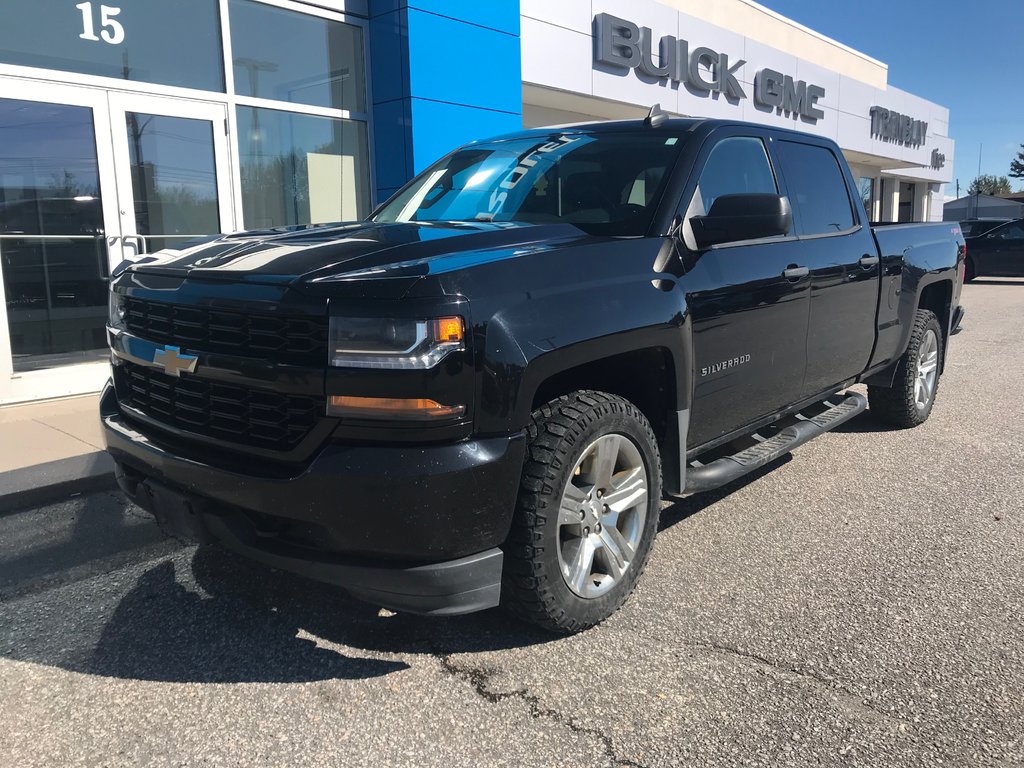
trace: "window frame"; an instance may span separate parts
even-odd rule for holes
[[[987,238],[1003,242],[1015,242],[1020,240],[1024,240],[1024,222],[1020,221],[1008,221],[989,230],[979,237]],[[1009,232],[1018,229],[1021,233],[1021,237],[1001,237],[995,236],[997,232],[1002,231]]]
[[[731,138],[749,138],[758,140],[762,143],[779,195],[788,198],[788,190],[773,147],[773,136],[771,132],[747,125],[737,125],[717,128],[702,140],[691,169],[690,174],[680,197],[677,214],[682,220],[681,232],[686,246],[690,251],[699,252],[690,222],[693,214],[690,213],[699,183],[711,154],[720,143]],[[791,242],[796,240],[798,236],[794,233],[789,235],[739,240],[716,244],[704,250],[721,250],[743,246]]]
[[[370,206],[366,216],[372,215],[376,208],[374,202],[377,198],[375,145],[371,111],[373,103],[371,59],[369,52],[369,19],[343,12],[289,0],[250,0],[261,4],[355,26],[362,30],[362,47],[366,112],[354,112],[347,110],[237,95],[234,80],[234,60],[231,33],[230,0],[218,0],[220,5],[222,44],[226,77],[226,95],[228,106],[228,123],[231,140],[229,144],[232,167],[232,182],[236,221],[243,227],[245,223],[241,179],[241,146],[237,108],[241,106],[274,110],[315,116],[358,121],[366,124]]]

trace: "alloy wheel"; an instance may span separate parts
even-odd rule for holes
[[[648,475],[639,449],[628,437],[618,434],[608,434],[598,438],[586,448],[570,476],[561,498],[558,525],[558,559],[561,572],[566,583],[575,594],[586,599],[600,597],[620,581],[631,565],[643,535],[648,503]]]
[[[915,386],[915,402],[918,409],[923,410],[928,407],[934,395],[938,372],[938,340],[934,330],[930,329],[925,332],[918,350]]]

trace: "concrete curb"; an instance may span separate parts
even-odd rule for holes
[[[116,487],[113,459],[105,452],[96,452],[1,473],[0,474],[0,515],[57,502],[74,495],[106,490]]]

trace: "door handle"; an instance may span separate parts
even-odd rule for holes
[[[138,241],[139,245],[141,245],[141,250],[137,249],[137,255],[147,254],[149,250],[147,241],[145,237],[139,234],[131,234],[125,235],[122,238],[125,243],[132,240]]]
[[[864,269],[872,269],[879,264],[879,257],[874,255],[864,255],[859,260],[859,265]]]
[[[785,269],[782,274],[787,280],[796,281],[807,276],[809,273],[809,268],[805,266],[797,266],[793,265]]]

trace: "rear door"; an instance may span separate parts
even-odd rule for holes
[[[780,186],[763,137],[754,129],[733,128],[716,131],[706,142],[694,166],[695,174],[684,193],[684,238],[691,247],[684,281],[692,320],[694,356],[694,388],[689,443],[694,446],[708,443],[796,401],[800,397],[806,359],[804,342],[807,331],[809,281],[806,276],[786,277],[785,270],[800,267],[799,242],[793,237],[726,243],[699,252],[693,248],[692,230],[688,230],[690,217],[704,215],[720,195],[761,192],[780,193]]]
[[[854,377],[866,370],[875,340],[880,268],[878,252],[861,207],[855,204],[853,189],[845,164],[829,143],[780,135],[773,145],[779,159],[793,210],[801,264],[810,268],[810,309],[806,347],[807,361],[802,393],[810,396]]]
[[[988,271],[982,274],[989,274],[997,276],[1024,276],[1024,221],[1017,221],[1001,226],[982,237],[988,247]]]

